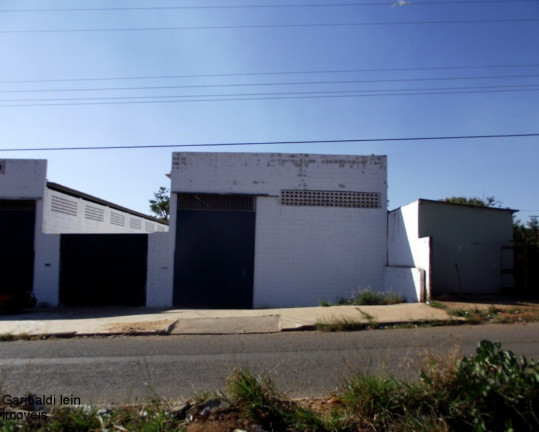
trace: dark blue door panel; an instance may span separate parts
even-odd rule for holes
[[[234,308],[252,308],[253,295],[255,227],[255,211],[203,210],[186,210],[180,209],[177,213],[174,289],[173,303],[177,307],[229,309]]]
[[[34,254],[35,208],[35,200],[0,200],[0,293],[20,293],[33,290]]]

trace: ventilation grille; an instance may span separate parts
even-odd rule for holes
[[[119,226],[124,227],[125,225],[126,218],[124,215],[113,212],[111,212],[110,215],[110,224]]]
[[[85,209],[85,217],[86,219],[95,221],[102,222],[104,221],[104,209],[93,206],[86,204]]]
[[[281,190],[281,204],[289,206],[305,206],[328,207],[363,208],[380,208],[380,194],[371,192],[343,192],[321,191],[289,190]]]
[[[149,233],[154,232],[154,224],[150,222],[145,222],[145,231]]]
[[[73,216],[77,216],[78,210],[78,203],[65,198],[53,195],[51,197],[51,211],[69,215]]]
[[[141,221],[140,219],[130,218],[129,225],[130,228],[132,229],[136,229],[140,230],[141,228]]]
[[[240,211],[246,211],[251,212],[255,211],[255,200],[253,196],[241,195],[202,194],[178,193],[178,210],[217,210]]]
[[[162,232],[166,231],[165,230],[165,229],[162,225],[158,225],[157,227],[157,231]]]

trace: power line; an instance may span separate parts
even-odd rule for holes
[[[301,92],[242,93],[222,94],[202,94],[180,95],[126,96],[104,97],[50,98],[1,99],[0,102],[45,102],[100,101],[115,100],[119,101],[153,99],[167,99],[176,98],[180,99],[191,98],[226,97],[238,97],[283,96],[318,95],[320,96],[330,95],[345,95],[360,96],[365,94],[366,96],[387,95],[429,94],[454,93],[459,94],[464,93],[485,92],[508,91],[535,91],[539,90],[539,85],[524,85],[478,86],[414,88],[388,89],[352,90],[315,91]],[[423,93],[408,93],[410,92],[425,92]]]
[[[175,27],[144,27],[124,28],[88,29],[47,29],[25,30],[0,30],[0,34],[41,34],[64,33],[82,33],[105,32],[123,32],[146,31],[172,31],[205,30],[225,30],[232,29],[237,30],[246,29],[302,28],[309,28],[350,27],[373,26],[391,26],[414,25],[441,25],[464,24],[498,24],[535,22],[539,21],[539,18],[510,18],[508,19],[487,19],[465,20],[447,20],[425,21],[405,21],[381,22],[330,23],[264,24],[240,25],[207,26]]]
[[[340,84],[355,84],[401,82],[440,81],[482,80],[489,79],[508,79],[531,78],[538,78],[539,74],[531,74],[527,75],[502,75],[480,76],[452,77],[420,78],[375,79],[365,80],[347,80],[325,81],[316,81],[265,83],[214,84],[196,84],[168,86],[148,86],[126,87],[77,88],[61,89],[36,89],[24,90],[20,89],[12,90],[0,90],[0,93],[22,93],[67,92],[109,91],[138,90],[163,90],[180,89],[203,88],[219,88],[242,87],[286,86],[295,85],[317,85]]]
[[[355,98],[375,97],[416,96],[443,95],[471,94],[486,93],[501,93],[539,91],[539,88],[529,88],[506,89],[494,90],[454,91],[411,92],[409,93],[359,94],[337,94],[340,92],[332,92],[335,94],[320,94],[320,92],[315,92],[318,94],[304,96],[291,94],[283,96],[261,96],[252,97],[248,94],[244,97],[236,97],[228,95],[223,95],[218,98],[208,99],[209,96],[189,96],[197,99],[169,99],[163,100],[168,96],[157,96],[156,100],[144,101],[134,101],[124,100],[130,97],[120,98],[123,101],[99,102],[77,102],[53,103],[9,104],[0,105],[0,108],[35,107],[70,106],[114,105],[152,104],[200,102],[219,102],[242,101],[279,100],[304,99]]]
[[[25,104],[8,104],[0,105],[0,108],[35,107],[70,106],[114,105],[125,105],[142,104],[204,102],[219,102],[242,101],[277,100],[306,99],[353,98],[378,97],[413,96],[446,95],[468,94],[489,93],[498,93],[539,91],[539,88],[520,88],[522,89],[490,90],[462,91],[434,91],[430,92],[371,94],[321,94],[309,95],[305,96],[292,94],[283,96],[279,96],[251,97],[247,94],[246,97],[235,97],[228,95],[223,95],[218,98],[209,99],[200,97],[209,97],[207,96],[196,96],[196,99],[169,99],[163,100],[168,96],[156,97],[161,99],[146,101],[131,101],[127,100],[106,102],[77,102],[55,103],[45,103],[41,104],[37,103]],[[129,99],[127,98],[117,98],[120,99]]]
[[[194,147],[211,147],[234,146],[284,145],[317,144],[351,143],[384,142],[430,141],[451,140],[476,139],[522,138],[531,137],[539,137],[539,133],[526,133],[522,134],[507,134],[485,135],[449,136],[417,137],[384,138],[325,140],[284,141],[254,142],[232,143],[215,143],[193,144],[156,145],[128,146],[105,146],[83,147],[59,147],[37,148],[24,148],[18,149],[14,148],[6,149],[0,149],[1,152],[28,151],[63,151],[86,150],[108,150],[131,149],[177,148]]]
[[[190,6],[165,6],[143,7],[122,7],[100,8],[52,8],[22,9],[6,9],[0,10],[0,13],[27,13],[31,12],[35,13],[64,12],[107,12],[165,10],[193,10],[216,9],[250,9],[279,8],[283,9],[288,8],[324,8],[347,7],[383,7],[406,6],[432,6],[480,4],[526,3],[531,3],[537,0],[449,0],[440,2],[435,1],[411,2],[404,2],[400,4],[398,1],[379,3],[368,3],[364,2],[348,3],[316,3],[294,4],[274,4],[252,5],[224,5]]]
[[[539,62],[532,64],[502,65],[451,66],[394,68],[375,68],[353,69],[327,70],[282,71],[270,72],[225,73],[203,74],[167,75],[145,76],[121,77],[76,78],[48,79],[20,80],[0,80],[0,84],[27,83],[64,82],[99,81],[143,80],[170,79],[200,78],[223,77],[256,76],[269,76],[288,75],[311,74],[339,74],[354,73],[377,72],[396,72],[419,71],[450,70],[462,70],[516,68],[530,68],[539,67]]]

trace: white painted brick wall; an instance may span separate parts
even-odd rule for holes
[[[388,266],[415,268],[424,272],[424,286],[416,277],[413,279],[418,301],[422,302],[428,299],[430,295],[432,286],[431,260],[432,242],[431,237],[423,237],[419,238],[419,201],[415,201],[388,213]],[[386,289],[393,289],[397,291],[406,288],[396,286],[397,280],[393,276],[391,271],[386,271],[386,278],[385,283]]]
[[[425,289],[426,274],[425,270],[414,267],[385,267],[385,292],[393,293],[401,295],[407,302],[421,302],[425,301],[424,295]]]
[[[365,209],[281,206],[276,198],[258,197],[257,205],[255,260],[254,307],[285,307],[318,305],[322,300],[334,302],[361,288],[383,289],[384,267],[386,260],[385,221],[386,209]]]
[[[176,192],[238,193],[279,195],[281,189],[377,192],[382,194],[382,207],[386,207],[387,197],[387,156],[318,155],[257,153],[222,153],[182,152],[173,154],[171,177],[171,191]]]
[[[47,160],[1,159],[0,164],[2,168],[0,171],[0,199],[35,199],[42,198],[44,194],[46,180]]]
[[[149,233],[158,231],[158,226],[162,226],[164,230],[169,230],[166,225],[160,224],[126,212],[59,192],[54,190],[45,189],[44,206],[43,232],[51,234],[58,233]],[[75,208],[76,206],[76,215],[68,214],[53,210],[53,198],[61,200],[56,202],[67,202]],[[111,214],[113,214],[124,219],[124,226],[112,223]],[[96,211],[103,215],[103,220],[99,221],[87,218],[91,211],[94,215]]]
[[[33,291],[39,304],[46,304],[50,306],[57,306],[59,302],[59,288],[60,266],[60,235],[54,234],[44,234],[40,233],[36,236],[35,245],[36,243],[34,266],[34,284]]]
[[[320,155],[253,153],[173,153],[171,184],[172,195],[171,209],[175,208],[176,194],[180,192],[247,194],[258,195],[257,204],[255,254],[254,307],[283,307],[317,305],[321,300],[334,301],[362,287],[383,289],[387,242],[386,231],[387,173],[385,156]],[[375,192],[380,194],[381,209],[298,206],[282,206],[278,198],[282,189],[357,192]],[[175,217],[171,215],[171,236],[175,233]],[[169,253],[174,254],[174,246]]]
[[[167,307],[172,305],[172,298],[173,294],[172,289],[172,263],[169,251],[169,233],[154,233],[149,235],[148,240],[148,262],[147,273],[146,296],[146,306],[151,307]]]

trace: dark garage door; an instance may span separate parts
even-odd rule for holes
[[[0,200],[0,292],[7,293],[33,291],[34,246],[35,216],[35,200]]]
[[[98,305],[109,306],[145,306],[146,294],[148,236],[141,234],[63,234],[61,238],[60,285],[60,302],[65,305],[72,306]]]
[[[253,292],[255,225],[254,196],[233,196],[193,194],[179,194],[177,216],[174,284],[173,302],[176,307],[225,309],[232,308],[252,308]]]

